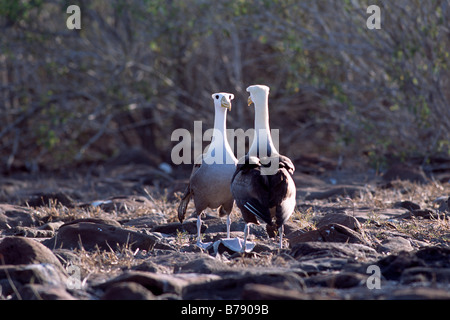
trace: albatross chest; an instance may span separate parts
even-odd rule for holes
[[[209,200],[212,207],[217,207],[225,201],[232,197],[230,187],[231,179],[235,171],[236,167],[234,164],[217,164],[205,165],[204,162],[191,179],[191,184],[195,195],[203,195]]]

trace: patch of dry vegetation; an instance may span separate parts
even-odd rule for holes
[[[82,248],[74,251],[74,252],[78,257],[77,266],[81,268],[81,275],[84,280],[85,281],[92,276],[98,278],[103,275],[108,277],[120,274],[124,270],[129,269],[138,264],[140,260],[136,257],[140,254],[139,249],[132,251],[126,244],[118,250],[105,250],[87,251]]]
[[[424,241],[431,244],[450,244],[450,218],[448,208],[446,212],[439,212],[439,208],[442,202],[436,200],[450,194],[450,189],[448,184],[442,184],[438,182],[434,182],[427,184],[419,184],[406,181],[396,181],[393,188],[375,188],[373,192],[368,190],[359,194],[352,198],[346,197],[339,197],[333,201],[328,201],[327,206],[337,209],[345,209],[346,213],[351,215],[360,209],[371,210],[365,223],[362,224],[364,231],[372,233],[376,236],[381,232],[380,228],[388,230],[394,229],[417,240]],[[430,218],[414,217],[403,219],[391,219],[387,220],[379,217],[384,210],[395,208],[395,205],[404,201],[410,201],[420,206],[421,209],[429,209],[432,213]],[[324,205],[323,201],[314,200],[309,202],[313,207],[309,207],[305,210],[296,212],[293,217],[293,222],[299,222],[300,225],[308,225],[314,229],[315,228],[314,221],[325,213],[313,209],[315,205],[319,207]],[[376,225],[376,230],[372,227]]]

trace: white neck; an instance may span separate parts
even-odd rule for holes
[[[228,161],[237,162],[237,160],[234,155],[232,151],[227,138],[226,127],[226,121],[227,109],[220,106],[216,106],[215,108],[214,129],[212,137],[211,143],[208,148],[206,156],[212,156],[211,153],[215,150],[217,150],[213,152],[219,152],[220,149],[225,158],[226,163],[230,163]],[[218,157],[218,155],[214,155],[214,157]]]
[[[254,156],[269,156],[275,154],[279,154],[273,143],[269,123],[268,101],[268,97],[266,96],[263,101],[255,101],[255,120],[254,129],[255,127],[254,138],[252,144],[249,150],[249,155]]]

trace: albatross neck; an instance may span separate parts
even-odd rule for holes
[[[269,122],[268,101],[268,97],[266,96],[263,101],[255,101],[255,121],[254,126],[255,130],[253,142],[249,150],[249,155],[254,156],[269,156],[274,154],[278,154],[278,152],[274,145],[271,134],[270,129]]]
[[[222,140],[226,142],[228,144],[226,133],[226,119],[227,109],[220,107],[216,107],[215,111],[214,126],[214,130],[212,138],[212,143],[215,141],[221,142]]]
[[[226,127],[226,121],[227,109],[220,107],[216,107],[215,112],[214,124],[214,128],[211,143],[207,153],[209,153],[219,148],[225,151],[225,160],[227,164],[230,160],[234,164],[237,160],[232,151],[227,138]]]

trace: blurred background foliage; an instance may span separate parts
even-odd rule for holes
[[[0,0],[0,165],[4,172],[16,169],[34,170],[63,168],[79,164],[103,161],[129,148],[136,147],[149,151],[156,162],[170,161],[171,148],[177,143],[170,140],[172,131],[177,128],[193,129],[193,120],[204,120],[203,131],[213,124],[212,93],[220,91],[233,92],[236,97],[228,119],[228,128],[253,128],[253,111],[246,106],[246,86],[253,84],[265,84],[271,87],[270,102],[271,128],[280,128],[280,151],[294,159],[305,154],[318,154],[337,159],[345,166],[356,162],[381,169],[394,159],[405,160],[416,157],[425,162],[434,157],[450,157],[450,31],[449,26],[450,0],[343,1],[185,0],[79,0],[75,1],[41,0]],[[75,3],[81,7],[81,30],[68,30],[66,7]],[[366,9],[371,3],[381,7],[381,30],[368,30]]]

